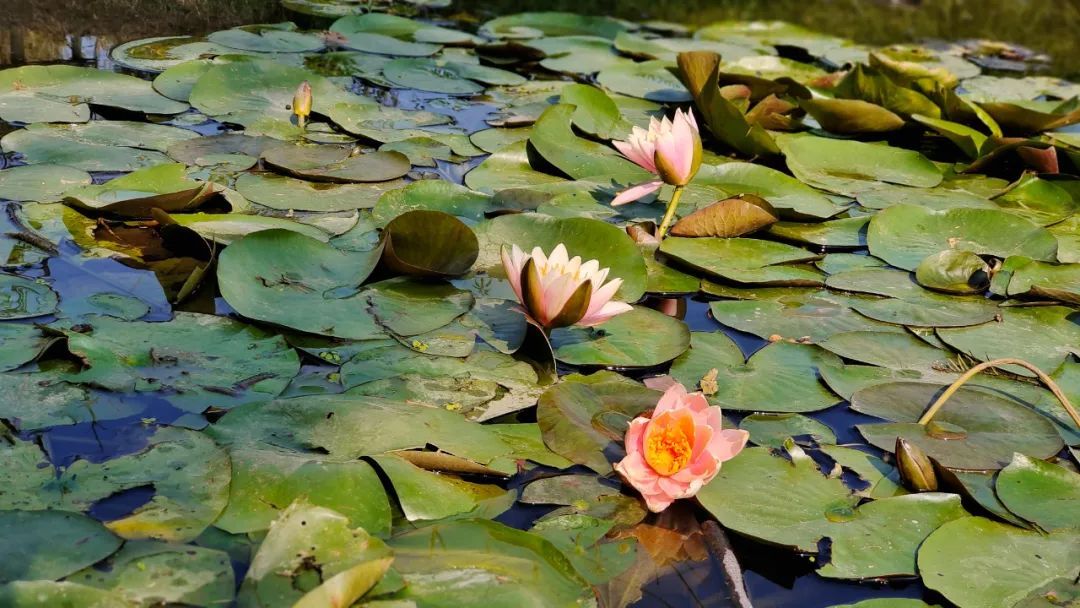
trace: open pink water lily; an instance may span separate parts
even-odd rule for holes
[[[623,279],[615,278],[605,283],[610,269],[601,268],[597,260],[582,261],[578,256],[570,258],[566,247],[560,242],[547,257],[539,247],[534,248],[531,254],[527,254],[515,244],[510,251],[504,246],[501,253],[504,268],[515,294],[529,316],[544,328],[551,329],[573,325],[595,326],[619,314],[633,310],[629,304],[611,300],[621,285]]]
[[[690,182],[699,170],[702,160],[702,146],[698,126],[691,110],[684,112],[680,109],[676,111],[674,118],[651,119],[648,131],[635,126],[626,141],[612,141],[613,145],[628,159],[648,171],[657,175],[659,179],[653,180],[630,187],[617,195],[611,204],[615,206],[632,202],[658,190],[665,183],[678,187],[684,186]]]
[[[748,431],[722,428],[720,407],[709,406],[705,396],[699,392],[688,394],[684,386],[671,381],[650,417],[636,417],[631,423],[625,437],[626,457],[616,464],[615,468],[627,482],[642,494],[650,511],[661,512],[678,499],[692,497],[719,472],[722,462],[732,459],[744,448],[749,437]]]

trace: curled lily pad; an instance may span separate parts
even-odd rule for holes
[[[786,174],[766,166],[740,162],[731,162],[718,165],[703,165],[694,183],[718,187],[733,195],[747,193],[754,194],[766,200],[783,214],[794,216],[790,219],[809,218],[824,219],[838,214],[840,210],[831,200],[819,192]]]
[[[565,104],[559,104],[547,109],[534,126],[529,138],[531,145],[549,162],[561,171],[575,179],[590,177],[615,180],[624,184],[638,183],[650,179],[651,174],[631,162],[611,148],[576,136],[571,128],[575,107]]]
[[[379,225],[385,225],[395,218],[409,211],[417,210],[440,211],[458,217],[471,220],[481,220],[492,205],[492,196],[442,180],[421,180],[407,185],[403,188],[392,190],[384,194],[372,210],[372,218]]]
[[[98,185],[83,186],[67,190],[64,199],[66,203],[81,210],[130,217],[150,217],[152,208],[170,212],[191,210],[200,206],[222,188],[210,182],[200,182],[188,177],[185,164],[170,163],[142,169]]]
[[[833,133],[843,134],[862,133],[882,133],[898,130],[906,124],[902,118],[888,109],[867,101],[851,99],[812,98],[799,101],[799,106],[814,118],[822,128]]]
[[[866,245],[866,230],[870,217],[850,217],[817,223],[778,222],[769,227],[769,234],[778,238],[791,241],[832,248],[860,248]]]
[[[479,250],[479,246],[476,236],[469,227],[456,218],[440,211],[414,210],[398,216],[389,222],[385,229],[386,238],[383,262],[390,268],[398,272],[415,276],[446,277],[461,275],[468,271],[476,260]]]
[[[689,347],[690,333],[684,322],[648,308],[635,307],[632,311],[618,315],[598,326],[589,328],[573,327],[557,329],[551,333],[551,342],[556,359],[571,365],[606,366],[631,368],[659,365],[677,357]]]
[[[962,294],[982,293],[989,286],[990,268],[983,259],[974,253],[962,250],[949,249],[926,257],[915,269],[915,277],[917,282],[924,287],[942,292]]]
[[[1036,261],[1020,256],[1014,256],[1007,259],[995,275],[991,287],[991,291],[1000,295],[1015,296],[1028,296],[1051,299],[1072,304],[1080,304],[1080,264],[1054,264]]]
[[[768,227],[777,221],[776,211],[766,200],[754,195],[746,194],[720,201],[692,213],[680,219],[671,229],[671,234],[675,236],[692,237],[700,237],[705,236],[730,238],[745,235]]]
[[[238,50],[208,41],[201,37],[183,36],[163,36],[134,40],[115,46],[110,52],[110,56],[117,64],[130,69],[153,73],[160,73],[178,65],[205,57],[233,53]]]
[[[156,114],[177,114],[188,109],[188,105],[161,96],[145,80],[118,73],[70,65],[31,65],[0,71],[0,118],[10,122],[38,123],[61,122],[87,122],[91,116],[90,104],[120,108],[132,111]]]
[[[273,167],[293,176],[317,182],[380,182],[402,177],[410,170],[411,166],[406,156],[398,152],[382,152],[362,153],[351,147],[324,145],[307,146],[289,145],[278,145],[263,152],[263,160]]]
[[[912,205],[896,205],[879,213],[872,218],[868,229],[867,240],[871,253],[895,266],[912,271],[928,256],[949,249],[961,250],[983,255],[991,255],[1003,258],[1012,255],[1022,255],[1044,261],[1054,261],[1058,242],[1047,230],[1007,212],[984,209],[960,208],[938,211]]]
[[[993,302],[978,296],[948,296],[922,288],[913,281],[909,273],[895,270],[872,268],[838,273],[826,278],[826,284],[829,288],[885,296],[889,296],[884,299],[875,299],[853,304],[853,308],[860,313],[876,320],[902,325],[926,327],[958,327],[979,325],[995,319],[999,313],[999,307]]]
[[[882,449],[892,450],[898,436],[916,445],[944,466],[967,470],[992,470],[1004,467],[1010,462],[1014,451],[1046,458],[1058,452],[1064,443],[1049,419],[1015,401],[983,391],[963,388],[952,397],[929,424],[921,425],[915,422],[943,389],[940,385],[912,382],[896,382],[874,386],[857,391],[850,399],[854,410],[893,421],[888,423],[857,425],[858,430],[872,444]]]
[[[1079,536],[1076,532],[1060,532],[1047,535],[979,517],[965,517],[946,524],[930,535],[919,551],[918,563],[920,572],[929,586],[962,608],[1011,608],[1024,605],[1023,600],[1057,579],[1071,579],[1077,575]],[[963,556],[979,555],[982,562],[996,574],[988,579],[983,572],[973,570]]]

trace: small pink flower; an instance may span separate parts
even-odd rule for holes
[[[723,462],[734,458],[745,446],[750,434],[746,430],[722,429],[721,408],[709,405],[703,394],[699,392],[688,394],[683,385],[671,382],[650,417],[638,417],[632,421],[625,437],[626,457],[614,466],[626,481],[642,494],[650,511],[661,512],[678,499],[692,497],[716,476]]]
[[[687,185],[696,174],[702,162],[702,146],[698,127],[692,111],[684,112],[680,109],[676,111],[674,119],[665,118],[659,121],[653,118],[647,131],[635,126],[626,141],[612,141],[613,145],[628,159],[648,171],[657,175],[659,179],[632,186],[617,195],[611,204],[617,206],[639,199],[657,190],[665,183],[678,187]]]
[[[502,261],[510,284],[527,314],[542,327],[549,329],[573,325],[590,326],[597,325],[616,315],[633,310],[629,304],[610,300],[622,284],[622,279],[616,278],[604,283],[610,269],[601,269],[597,260],[582,261],[580,257],[569,258],[566,247],[561,243],[553,249],[549,258],[538,246],[528,255],[515,244],[511,250],[502,249]]]

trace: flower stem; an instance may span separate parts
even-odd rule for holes
[[[958,391],[961,386],[981,372],[988,368],[1006,365],[1017,365],[1035,373],[1038,378],[1058,399],[1076,425],[1080,428],[1080,415],[1070,402],[1061,389],[1050,377],[1037,367],[1023,360],[1011,358],[1003,358],[982,363],[971,368],[944,391],[939,397],[926,411],[918,421],[920,425],[927,425],[950,397]]]
[[[657,238],[662,239],[665,237],[668,229],[676,211],[684,186],[676,186],[661,224],[658,231]]]

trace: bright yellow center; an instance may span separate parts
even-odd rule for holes
[[[653,421],[646,433],[644,440],[644,457],[647,463],[659,474],[663,476],[670,476],[683,469],[688,463],[692,454],[693,422],[686,419],[676,420],[669,418],[665,420],[666,414]]]

